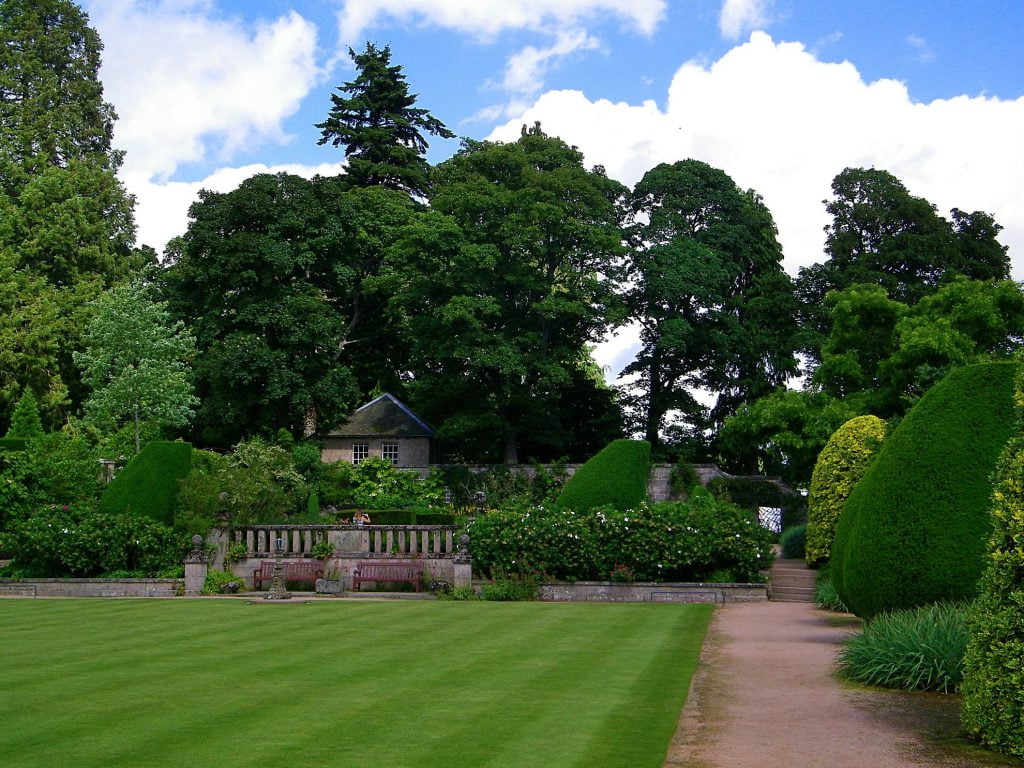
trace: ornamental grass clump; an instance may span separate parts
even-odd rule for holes
[[[863,684],[902,689],[954,692],[963,680],[964,658],[968,640],[967,607],[963,604],[939,603],[924,607],[881,614],[867,624],[862,632],[847,639],[838,659],[838,672],[843,677]]]

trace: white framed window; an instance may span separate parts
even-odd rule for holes
[[[362,443],[353,443],[352,448],[352,461],[353,465],[357,465],[368,457],[369,453],[369,448],[368,444]]]
[[[399,444],[397,443],[386,442],[381,444],[381,457],[385,460],[390,460],[393,464],[397,465],[399,456]]]

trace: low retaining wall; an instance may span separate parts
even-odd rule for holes
[[[179,593],[179,587],[184,588],[182,579],[0,579],[0,596],[47,597],[172,597]]]
[[[579,582],[571,584],[546,584],[539,588],[538,600],[556,602],[624,602],[711,603],[753,602],[767,600],[767,585],[751,583],[642,583]]]

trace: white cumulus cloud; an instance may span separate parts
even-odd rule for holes
[[[787,270],[794,275],[798,268],[823,259],[824,227],[829,220],[821,201],[829,197],[831,179],[846,166],[889,169],[914,194],[934,202],[944,216],[953,207],[991,212],[1005,228],[1000,240],[1009,246],[1016,276],[1024,275],[1024,142],[1024,97],[1012,100],[966,95],[924,103],[912,101],[903,83],[888,79],[866,82],[853,64],[821,62],[800,43],[775,42],[765,33],[756,33],[709,66],[694,62],[684,63],[673,78],[664,111],[651,101],[636,105],[589,99],[576,90],[543,93],[524,114],[493,131],[492,139],[515,140],[522,124],[540,120],[545,131],[580,147],[590,164],[604,164],[610,176],[631,185],[656,164],[694,157],[727,171],[740,186],[760,191],[778,224]]]
[[[651,34],[665,15],[667,0],[343,0],[338,16],[341,43],[354,47],[360,46],[367,28],[392,20],[401,23],[445,28],[486,39],[508,30],[548,31],[562,28],[583,26],[584,22],[612,17],[620,20],[643,34]]]
[[[106,98],[118,109],[115,144],[126,151],[125,172],[165,178],[183,164],[211,159],[227,162],[239,148],[251,149],[262,141],[286,142],[281,122],[296,111],[321,74],[314,57],[316,27],[293,11],[272,20],[249,24],[237,18],[218,18],[207,0],[93,0],[86,7],[105,44],[102,76]]]
[[[735,40],[752,31],[764,29],[770,23],[770,16],[773,0],[723,0],[719,18],[719,27],[722,34],[725,38]]]

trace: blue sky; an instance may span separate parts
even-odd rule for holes
[[[513,141],[522,123],[540,120],[546,131],[560,136],[625,184],[633,184],[654,164],[694,157],[726,170],[741,186],[759,191],[776,218],[789,272],[822,258],[824,208],[831,178],[846,166],[885,167],[948,215],[950,207],[990,211],[1002,225],[1018,280],[1024,269],[1024,0],[857,0],[268,0],[83,0],[105,44],[102,80],[120,116],[115,141],[128,153],[121,177],[138,199],[139,239],[159,249],[187,226],[187,207],[201,187],[227,192],[255,172],[284,170],[305,175],[341,172],[342,151],[317,145],[315,123],[325,118],[332,89],[353,75],[345,50],[370,40],[389,46],[423,105],[461,136]],[[457,141],[433,145],[428,158],[437,163],[457,150]]]

